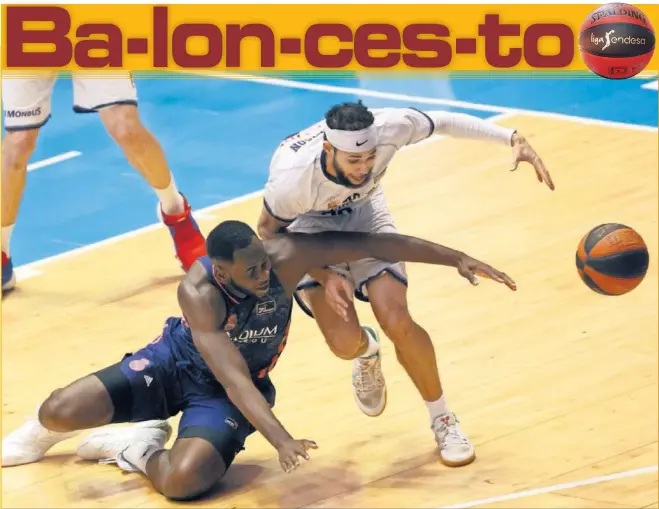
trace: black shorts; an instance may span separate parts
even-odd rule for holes
[[[108,390],[114,405],[113,423],[139,422],[157,419],[167,419],[182,412],[177,438],[202,438],[213,444],[228,468],[239,452],[244,449],[246,438],[256,431],[229,398],[219,384],[212,385],[202,380],[193,367],[177,358],[170,346],[178,329],[178,319],[169,319],[161,336],[136,353],[126,355],[122,361],[95,373]],[[268,377],[254,381],[270,405],[274,406],[276,390]]]

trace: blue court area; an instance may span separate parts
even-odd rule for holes
[[[371,107],[412,106],[421,109],[447,109],[486,118],[513,108],[657,127],[658,90],[643,85],[657,80],[632,79],[623,81],[596,79],[490,79],[384,80],[356,77],[352,79],[298,81],[287,87],[284,79],[272,84],[247,81],[202,78],[180,79],[140,79],[137,83],[142,120],[162,144],[179,186],[196,210],[261,189],[265,183],[271,154],[282,138],[321,119],[326,110],[336,103],[361,98]],[[75,114],[72,110],[72,82],[61,78],[55,85],[51,119],[42,131],[31,164],[72,151],[81,152],[80,156],[30,171],[18,221],[12,236],[12,255],[16,267],[103,240],[156,222],[156,197],[138,173],[129,166],[120,149],[113,143],[95,114]]]

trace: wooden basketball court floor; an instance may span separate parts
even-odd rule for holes
[[[509,173],[510,152],[506,147],[466,140],[435,139],[399,154],[383,183],[400,230],[458,248],[509,273],[520,286],[516,293],[487,280],[474,288],[450,268],[411,264],[409,295],[413,317],[428,330],[434,341],[448,401],[476,446],[477,460],[469,466],[452,470],[439,462],[425,407],[398,363],[391,342],[383,341],[383,367],[389,387],[388,409],[378,419],[363,416],[352,401],[349,363],[333,357],[313,322],[296,309],[290,342],[273,376],[279,392],[275,412],[295,437],[316,440],[320,448],[293,474],[282,473],[270,444],[256,434],[212,495],[189,505],[215,507],[396,507],[487,507],[588,508],[657,507],[657,337],[657,162],[657,133],[546,117],[509,116],[496,119],[527,134],[552,172],[557,188],[553,193],[537,182],[529,165]],[[178,313],[175,290],[181,276],[172,258],[169,236],[161,227],[42,265],[43,275],[22,281],[18,290],[3,301],[3,437],[18,426],[52,390],[118,359],[157,337],[167,316]],[[141,475],[121,473],[114,465],[89,464],[75,458],[76,439],[58,445],[43,462],[2,470],[3,507],[166,507],[176,505],[157,495]],[[647,240],[652,261],[646,280],[636,291],[618,298],[596,295],[578,279],[573,257],[579,240],[593,225],[620,221],[636,228]],[[221,219],[236,218],[255,224],[261,202],[259,195],[244,201],[204,212],[201,227],[206,232]],[[376,323],[367,305],[358,304],[363,323]]]

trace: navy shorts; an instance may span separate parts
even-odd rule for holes
[[[231,401],[219,383],[208,383],[190,362],[182,358],[174,342],[180,328],[180,319],[169,318],[161,336],[147,346],[132,354],[127,354],[121,362],[94,373],[106,386],[114,405],[113,423],[139,422],[157,419],[167,419],[182,412],[178,432],[178,438],[202,438],[212,443],[223,459],[227,469],[238,453],[243,450],[246,439],[256,430]],[[274,406],[276,390],[267,376],[254,382],[272,408]]]

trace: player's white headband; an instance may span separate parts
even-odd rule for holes
[[[371,150],[377,146],[377,132],[374,124],[367,128],[357,131],[347,131],[330,128],[325,122],[325,132],[328,142],[337,149],[346,152],[366,152]]]

